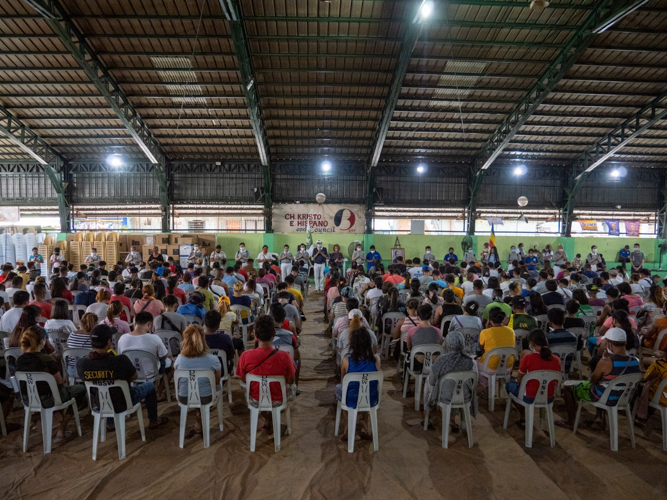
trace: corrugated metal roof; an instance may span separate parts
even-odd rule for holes
[[[289,0],[241,0],[241,6],[272,160],[331,158],[365,164],[372,150],[373,138],[386,99],[412,3],[404,0],[343,0],[300,2]],[[434,19],[425,26],[413,50],[382,153],[381,162],[408,161],[423,157],[437,161],[470,160],[563,47],[589,13],[594,0],[562,0],[543,10],[530,10],[528,2],[453,0],[437,4]],[[218,0],[120,0],[113,2],[60,0],[98,57],[112,74],[170,158],[214,158],[226,161],[259,159],[245,101],[229,25]],[[511,141],[500,158],[567,161],[667,89],[667,0],[652,0],[598,36]],[[66,158],[100,158],[114,151],[141,158],[142,151],[44,19],[21,0],[5,0],[0,7],[0,103],[33,129]],[[661,122],[616,156],[629,164],[654,166],[667,158],[667,124]],[[0,160],[28,157],[8,140],[0,138]]]

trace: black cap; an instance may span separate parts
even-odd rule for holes
[[[109,326],[105,324],[101,324],[94,327],[90,333],[91,341],[91,347],[99,349],[106,348],[109,342],[112,338],[114,333],[114,329]]]

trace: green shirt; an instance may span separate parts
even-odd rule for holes
[[[515,330],[520,329],[524,330],[531,331],[538,328],[536,321],[533,317],[525,313],[519,314],[514,314],[511,319],[509,326]]]
[[[512,312],[511,307],[507,304],[503,302],[493,302],[486,306],[483,316],[483,319],[486,320],[488,319],[490,310],[496,307],[501,308],[507,317],[511,316]]]

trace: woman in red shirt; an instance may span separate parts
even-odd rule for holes
[[[43,283],[36,283],[33,289],[35,300],[29,304],[34,305],[41,309],[41,316],[47,319],[51,319],[52,308],[52,304],[45,302],[46,290],[46,285]]]
[[[173,295],[181,301],[179,305],[183,305],[187,303],[187,297],[184,291],[177,287],[178,281],[176,276],[170,276],[167,281],[167,286],[166,295]]]
[[[68,290],[66,285],[64,281],[59,278],[53,278],[51,282],[50,291],[53,299],[61,298],[67,300],[71,304],[73,304],[74,300],[73,294]]]
[[[555,371],[561,374],[561,366],[560,357],[553,355],[548,346],[548,341],[544,332],[539,329],[535,329],[528,334],[529,350],[522,353],[517,379],[508,381],[506,385],[507,392],[513,394],[517,397],[520,397],[519,392],[521,381],[526,374],[534,371],[543,370]],[[536,380],[530,382],[526,385],[525,394],[522,399],[529,404],[533,402],[539,388],[539,382]],[[525,430],[525,414],[523,406],[515,404],[520,413],[519,427]],[[554,381],[549,384],[548,393],[548,400],[553,401],[557,382]]]

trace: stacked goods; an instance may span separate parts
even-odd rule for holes
[[[69,262],[68,242],[64,241],[58,241],[55,245],[56,248],[60,248],[61,252],[65,259]],[[48,237],[43,244],[48,245],[47,240],[48,242]],[[46,260],[47,258],[46,254],[41,254],[43,255]]]
[[[43,241],[42,244],[44,245],[53,246],[55,242],[53,236],[46,236]]]
[[[82,242],[84,239],[85,233],[79,232],[74,234],[74,241]]]
[[[109,232],[107,233],[106,234],[106,241],[109,242],[119,242],[119,234],[116,232]]]
[[[176,233],[172,233],[170,234],[169,235],[169,240],[168,244],[171,245],[176,245],[176,246],[180,244],[180,241],[179,241],[182,236],[181,234]]]
[[[38,253],[42,255],[44,259],[45,263],[49,261],[50,257],[53,253],[53,249],[54,247],[50,245],[39,245],[38,248]]]
[[[80,264],[84,264],[85,262],[85,258],[91,254],[94,243],[95,242],[87,241],[82,241],[81,244],[80,257],[81,261]],[[93,233],[88,233],[91,234]]]
[[[153,244],[158,246],[165,245],[169,245],[170,243],[170,235],[166,234],[156,234],[154,235],[153,236]]]
[[[84,241],[89,242],[94,242],[95,240],[95,233],[91,232],[86,232],[84,236]]]
[[[107,263],[109,268],[114,265],[120,260],[120,248],[118,242],[107,241],[105,247],[104,259]]]
[[[95,241],[101,241],[105,242],[106,240],[106,233],[100,232],[96,232],[98,233],[94,233],[94,237]]]
[[[129,252],[129,247],[134,246],[136,251],[140,252],[145,244],[146,245],[146,235],[128,235],[128,250]]]
[[[82,255],[82,251],[81,247],[83,242],[77,241],[69,241],[69,255],[68,262],[74,266],[73,269],[77,271],[79,270],[84,258]]]
[[[180,258],[180,248],[178,244],[174,244],[176,245],[170,245],[167,247],[167,251],[166,253],[167,257],[173,257],[174,261],[174,262],[178,263]]]
[[[213,234],[199,234],[198,239],[200,248],[208,255],[215,249],[216,243],[216,236]]]
[[[91,243],[91,249],[96,247],[97,253],[100,256],[101,260],[106,260],[106,242],[100,241],[96,241]],[[85,259],[89,254],[88,255],[84,255],[84,261]]]

